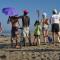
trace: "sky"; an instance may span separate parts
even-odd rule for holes
[[[51,16],[53,8],[54,9],[58,9],[56,10],[60,11],[60,0],[0,0],[0,20],[2,24],[3,28],[3,29],[7,31],[8,29],[10,32],[10,26],[11,25],[7,24],[8,16],[6,16],[6,15],[2,13],[2,9],[6,7],[13,7],[14,8],[18,11],[19,15],[18,13],[19,16],[23,14],[23,10],[25,9],[29,10],[29,14],[28,14],[30,17],[30,26],[33,31],[33,25],[36,19],[37,20],[38,19],[36,10],[39,10],[40,12],[40,20],[42,17],[41,16],[43,12],[46,12],[48,17]]]

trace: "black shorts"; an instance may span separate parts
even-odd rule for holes
[[[59,24],[55,23],[53,24],[52,25],[52,32],[59,32]]]
[[[35,35],[34,33],[35,38],[40,37],[40,35]]]

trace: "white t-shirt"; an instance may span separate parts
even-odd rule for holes
[[[52,14],[51,20],[51,24],[56,23],[60,24],[59,23],[60,16],[58,14],[54,14],[53,16]]]

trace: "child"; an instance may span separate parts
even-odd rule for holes
[[[40,33],[41,35],[40,23],[39,21],[36,21],[34,25],[35,27],[34,34],[35,38],[34,39],[34,43],[32,44],[35,44],[38,45],[36,44],[40,45]],[[36,40],[37,40],[37,41],[36,42]]]

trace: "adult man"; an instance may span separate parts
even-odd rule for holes
[[[24,10],[23,13],[25,13],[21,16],[18,17],[22,19],[22,22],[23,34],[24,45],[26,45],[27,41],[31,41],[29,39],[29,29],[30,21],[30,17],[26,15],[29,13],[28,10]],[[26,41],[26,42],[25,43],[25,41]]]
[[[18,40],[17,42],[19,34],[18,30],[19,24],[18,17],[14,16],[9,17],[11,16],[9,16],[7,23],[11,23],[11,46],[13,46],[13,39],[17,40],[16,41],[16,48],[20,47],[18,45]]]
[[[58,38],[58,42],[59,40],[59,20],[60,18],[58,14],[57,15],[57,10],[55,8],[52,12],[53,14],[51,18],[52,31],[53,43],[55,39],[53,38],[55,38],[55,34],[57,34]]]

